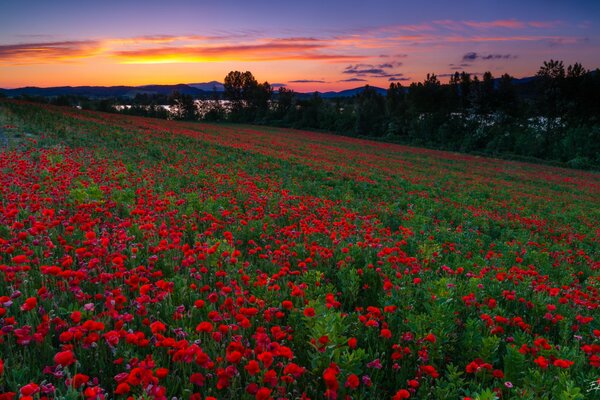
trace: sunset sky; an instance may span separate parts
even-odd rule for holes
[[[0,15],[0,87],[83,85],[132,85],[190,83],[221,80],[231,70],[250,70],[261,81],[284,84],[298,91],[337,90],[369,84],[384,87],[395,81],[405,84],[423,79],[428,72],[435,72],[443,83],[454,70],[481,73],[488,70],[497,76],[507,72],[517,77],[533,75],[545,59],[562,59],[566,64],[580,62],[589,69],[600,67],[600,0],[409,1],[332,1],[328,0],[278,1],[249,0],[191,1],[15,1],[3,0]]]

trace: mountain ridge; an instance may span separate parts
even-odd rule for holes
[[[8,97],[29,96],[54,97],[67,95],[94,98],[112,98],[116,97],[127,98],[134,98],[137,94],[160,95],[168,96],[176,91],[180,93],[205,98],[210,96],[216,90],[219,94],[224,91],[223,83],[216,81],[194,83],[165,85],[154,84],[135,86],[124,85],[106,86],[89,85],[83,86],[66,86],[44,87],[28,86],[11,89],[0,88],[0,93]],[[323,98],[351,97],[363,92],[364,86],[338,91],[330,91],[296,92],[299,97],[307,97],[317,93]],[[527,85],[536,79],[534,75],[530,77],[513,78],[513,84],[518,86]],[[371,86],[378,94],[386,95],[387,89],[375,86]],[[496,77],[495,81],[500,80]]]

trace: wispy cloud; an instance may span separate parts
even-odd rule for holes
[[[76,59],[88,57],[98,54],[101,48],[101,43],[93,40],[88,40],[84,41],[68,41],[40,42],[17,44],[0,45],[0,63],[11,63],[22,64],[46,62],[69,61]]]
[[[239,61],[266,61],[289,60],[324,60],[337,61],[360,60],[365,56],[349,54],[341,54],[331,50],[328,45],[312,42],[285,40],[275,40],[264,43],[243,44],[235,45],[199,45],[171,46],[126,50],[121,50],[110,52],[121,63],[138,63],[143,64],[148,63],[203,62],[228,61],[232,60]]]
[[[355,77],[367,78],[391,78],[388,80],[399,80],[404,78],[404,74],[393,71],[394,68],[402,66],[403,63],[396,61],[392,62],[377,64],[360,64],[348,65],[341,73],[346,74],[355,75]]]
[[[499,60],[503,59],[505,60],[517,58],[517,55],[505,54],[489,54],[485,55],[475,52],[469,52],[463,55],[462,60],[465,61],[472,62],[478,60]]]
[[[365,75],[376,74],[380,74],[384,73],[384,70],[380,68],[360,68],[348,67],[341,73],[348,74]]]
[[[565,45],[573,45],[587,43],[591,40],[587,37],[554,37],[548,39],[548,43],[550,47],[555,47]]]
[[[351,78],[340,80],[337,81],[339,82],[366,82],[367,80],[362,78],[358,78],[354,77],[355,78]]]
[[[287,81],[290,83],[328,83],[327,81],[321,80],[302,79],[297,79],[299,80],[293,80]]]
[[[461,21],[460,23],[464,25],[472,28],[483,29],[497,28],[512,29],[521,29],[527,26],[529,24],[526,22],[514,19],[509,19],[507,20],[479,21]]]
[[[333,41],[311,37],[265,38],[261,37],[247,38],[245,42],[233,39],[227,35],[150,35],[125,38],[106,38],[102,40],[36,42],[0,45],[0,63],[36,63],[40,64],[72,61],[76,59],[101,55],[111,57],[119,63],[134,64],[209,62],[232,61],[267,61],[290,60],[309,60],[335,62],[350,62],[365,59],[365,55],[350,51],[340,52]]]

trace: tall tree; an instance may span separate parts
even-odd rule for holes
[[[554,118],[562,114],[563,89],[565,77],[565,69],[562,61],[555,60],[551,59],[550,61],[545,61],[536,74],[538,85],[538,108],[544,115],[550,118]]]
[[[248,100],[251,96],[251,94],[259,84],[250,71],[243,72],[237,71],[230,71],[224,79],[224,98],[231,101],[231,112],[234,117],[238,117],[242,113],[244,108],[248,106]]]
[[[500,79],[498,83],[497,96],[497,109],[507,115],[513,117],[517,115],[518,109],[518,99],[513,83],[513,78],[508,74],[503,74]]]
[[[183,94],[178,91],[174,91],[169,98],[169,103],[171,107],[171,113],[175,119],[182,120],[193,120],[197,119],[197,110],[192,96],[188,94]]]
[[[363,91],[356,96],[355,117],[355,133],[361,135],[380,136],[385,134],[386,130],[383,125],[384,117],[385,119],[385,99],[372,88],[368,85],[366,85]]]
[[[295,92],[292,90],[282,86],[278,89],[277,102],[275,110],[275,115],[277,119],[284,119],[290,113],[295,101]]]
[[[266,82],[259,84],[251,72],[230,71],[224,80],[224,98],[232,102],[231,118],[237,120],[252,121],[256,117],[257,113],[266,114],[272,94],[272,87]]]

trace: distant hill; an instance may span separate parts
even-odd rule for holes
[[[90,98],[134,97],[138,94],[154,94],[169,95],[175,91],[178,91],[183,94],[188,94],[199,97],[208,95],[210,92],[183,84],[175,85],[155,85],[133,86],[76,86],[50,87],[46,88],[34,87],[26,87],[14,89],[0,89],[7,97],[28,96],[56,97],[61,95],[82,96]]]
[[[216,81],[192,83],[187,84],[165,85],[121,86],[68,86],[43,88],[37,87],[26,87],[14,89],[0,89],[0,93],[8,97],[29,96],[55,97],[63,95],[80,96],[91,98],[132,98],[139,94],[156,94],[168,96],[175,91],[197,97],[209,97],[215,88],[217,92],[223,92],[224,88],[223,83]],[[364,91],[364,86],[354,88],[340,91],[317,92],[322,98],[352,97]],[[523,77],[525,78],[513,79],[513,84],[518,88],[526,90],[534,84],[536,77]],[[379,87],[371,86],[378,93],[385,96],[387,90]],[[315,92],[297,94],[301,98],[305,98],[313,95]],[[496,78],[494,83],[498,84],[500,78]]]
[[[188,86],[205,91],[210,92],[214,90],[215,88],[217,92],[221,92],[224,91],[224,85],[221,83],[217,81],[210,81],[212,82],[198,83],[193,83],[187,84]]]
[[[139,94],[151,94],[169,95],[176,91],[196,97],[206,97],[211,95],[215,87],[218,93],[224,90],[223,84],[213,80],[213,82],[170,85],[117,86],[68,86],[43,88],[37,87],[26,87],[14,89],[0,89],[1,93],[8,97],[29,96],[54,97],[66,95],[75,96],[82,96],[90,98],[132,98]],[[318,93],[324,98],[351,97],[363,91],[365,87],[359,87],[337,92],[333,91]],[[385,95],[387,89],[372,87],[380,94]],[[313,95],[314,91],[310,93],[297,93],[301,97],[307,97]]]
[[[365,87],[356,87],[358,88],[349,89],[337,92],[332,91],[321,93],[319,94],[324,98],[347,97],[351,97],[361,93],[364,91]],[[369,86],[377,92],[377,93],[385,96],[387,93],[387,89],[379,88],[381,87]]]

